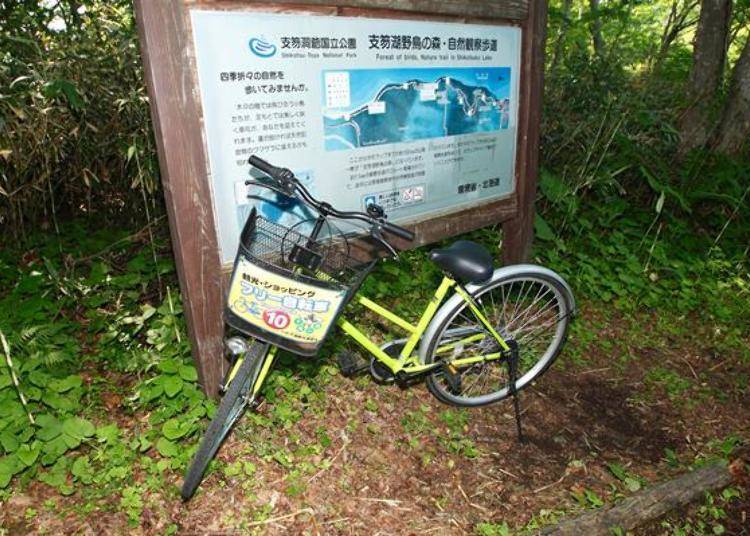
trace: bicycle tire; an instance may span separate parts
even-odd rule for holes
[[[472,293],[475,298],[481,298],[484,294],[505,284],[521,281],[532,281],[541,285],[548,285],[559,305],[558,319],[555,325],[555,336],[543,355],[538,358],[526,374],[519,374],[515,389],[520,390],[529,385],[548,370],[559,354],[566,340],[573,307],[573,299],[565,285],[555,277],[551,277],[545,269],[535,270],[532,264],[526,270],[492,279]],[[439,380],[445,372],[438,368],[427,377],[426,384],[429,391],[442,402],[456,406],[469,407],[477,407],[500,401],[509,397],[511,393],[509,382],[499,389],[493,392],[473,397],[462,396],[450,392],[450,389],[442,386]],[[436,361],[436,349],[448,327],[468,306],[462,299],[445,317],[429,342],[425,363],[430,364]],[[508,325],[512,325],[513,319],[509,319]]]
[[[202,481],[206,469],[233,425],[243,412],[247,405],[251,403],[253,395],[247,396],[255,382],[268,352],[268,344],[255,340],[251,344],[238,371],[232,381],[202,439],[201,443],[185,476],[181,489],[182,499],[186,501],[191,498]]]

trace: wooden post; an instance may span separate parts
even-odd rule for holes
[[[523,27],[519,115],[519,131],[517,147],[516,181],[517,215],[503,224],[503,243],[502,247],[504,264],[516,264],[528,260],[531,249],[535,211],[534,207],[539,163],[539,146],[544,74],[544,52],[546,31],[547,5],[546,0],[536,0],[529,3],[529,12]]]
[[[184,3],[152,0],[136,0],[135,5],[145,72],[150,98],[151,110],[173,247],[189,333],[200,381],[206,393],[213,397],[223,376],[223,297],[219,254],[207,174],[206,156],[204,151],[197,86],[190,70],[191,60],[187,55],[191,33],[187,27]]]

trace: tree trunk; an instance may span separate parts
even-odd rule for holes
[[[602,20],[599,12],[600,0],[589,0],[591,14],[592,16],[592,20],[590,28],[595,55],[601,60],[604,56],[604,43],[602,35]]]
[[[729,94],[724,110],[715,143],[715,150],[727,154],[738,154],[746,143],[750,134],[750,35],[745,44],[739,59],[734,68]]]
[[[702,0],[700,17],[693,48],[693,61],[687,91],[689,107],[682,116],[680,123],[681,143],[679,152],[683,155],[692,149],[704,146],[710,137],[713,120],[712,113],[716,94],[722,80],[727,48],[727,40],[731,11],[731,0]]]

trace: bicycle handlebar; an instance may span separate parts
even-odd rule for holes
[[[262,159],[254,155],[251,155],[248,160],[249,164],[254,167],[265,173],[275,179],[274,175],[280,171],[280,168],[274,166]]]
[[[323,215],[329,215],[341,219],[353,219],[362,221],[378,227],[387,232],[408,241],[413,241],[416,233],[395,224],[386,221],[384,216],[378,219],[362,212],[352,211],[339,211],[329,204],[315,199],[309,191],[294,175],[289,169],[275,166],[252,154],[248,160],[249,164],[264,173],[273,180],[275,189],[280,190],[290,196],[299,196],[306,203]]]
[[[414,241],[415,237],[415,233],[409,230],[399,226],[386,221],[382,221],[381,224],[384,230],[405,240],[410,241]]]

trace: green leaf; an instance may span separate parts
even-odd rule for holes
[[[19,443],[15,435],[7,430],[0,434],[0,444],[7,453],[11,453],[15,451],[19,447]]]
[[[11,480],[13,476],[18,470],[18,464],[15,457],[4,457],[0,459],[0,489],[7,487]]]
[[[160,454],[164,457],[170,458],[179,455],[179,449],[175,443],[163,437],[157,441],[156,447]]]
[[[38,457],[40,453],[40,448],[37,444],[34,448],[27,444],[23,444],[15,453],[16,457],[23,463],[26,468],[34,464]]]
[[[557,203],[561,200],[568,194],[569,190],[567,185],[555,175],[546,169],[542,169],[540,175],[540,188],[544,196],[552,203]]]
[[[36,436],[40,441],[48,442],[59,436],[62,432],[62,423],[54,417],[48,414],[42,414],[36,418],[36,425],[41,427],[36,431]]]
[[[90,484],[93,479],[93,473],[88,456],[79,456],[74,462],[71,467],[71,472],[77,479],[85,484]]]
[[[536,237],[543,241],[551,241],[556,238],[554,233],[551,228],[545,220],[538,213],[535,215],[534,228]]]
[[[51,441],[44,444],[42,448],[43,454],[41,459],[41,463],[46,466],[57,462],[68,449],[68,446],[63,437],[64,436],[58,436]]]
[[[71,397],[63,396],[52,391],[48,391],[44,393],[41,401],[51,408],[63,411],[75,411],[78,407],[78,402]]]
[[[0,374],[0,390],[1,390],[12,385],[12,379],[9,374],[5,373],[1,373],[3,374]]]
[[[38,370],[35,370],[28,374],[28,379],[32,384],[42,388],[47,388],[52,381],[52,377],[45,373]]]
[[[82,385],[82,378],[78,375],[71,375],[63,379],[58,379],[52,380],[49,384],[49,388],[53,390],[58,393],[62,393]]]
[[[162,433],[167,439],[172,440],[178,439],[186,435],[190,431],[190,426],[182,423],[176,419],[170,419],[165,422],[162,428]]]
[[[70,107],[75,110],[81,110],[84,106],[84,102],[80,94],[75,86],[71,81],[63,79],[48,81],[42,88],[42,94],[48,98],[65,97]]]
[[[198,377],[195,367],[187,365],[183,365],[179,367],[179,374],[182,379],[189,382],[193,382],[197,381]]]
[[[610,471],[618,480],[623,481],[627,478],[627,472],[624,467],[618,464],[614,463],[608,463],[608,467]]]
[[[96,432],[96,436],[99,441],[105,443],[111,443],[115,441],[119,435],[119,431],[118,427],[114,424],[110,424],[97,428]]]
[[[67,472],[64,466],[57,463],[50,470],[40,473],[38,477],[39,481],[43,482],[51,486],[56,488],[62,492],[62,487],[66,485],[67,481]]]
[[[162,372],[169,374],[176,374],[178,371],[178,364],[175,360],[171,359],[166,359],[159,362],[157,366]]]
[[[63,423],[62,428],[63,432],[68,435],[75,438],[82,439],[90,437],[95,434],[96,429],[92,423],[87,420],[77,417],[73,417],[68,419]]]
[[[182,390],[183,384],[183,379],[179,376],[174,375],[165,377],[163,381],[164,391],[169,398],[171,398],[178,394]]]
[[[142,403],[147,403],[158,398],[164,393],[164,389],[163,382],[159,381],[160,382],[155,382],[142,388],[139,393],[139,397]],[[161,376],[158,380],[162,380]]]
[[[604,502],[593,490],[586,489],[584,492],[586,498],[591,505],[595,507],[599,507],[603,506]]]
[[[72,436],[64,433],[61,437],[68,449],[73,449],[78,447],[81,443],[81,438]]]
[[[138,440],[138,449],[141,453],[145,452],[151,448],[152,444],[152,443],[145,435],[141,435]]]

